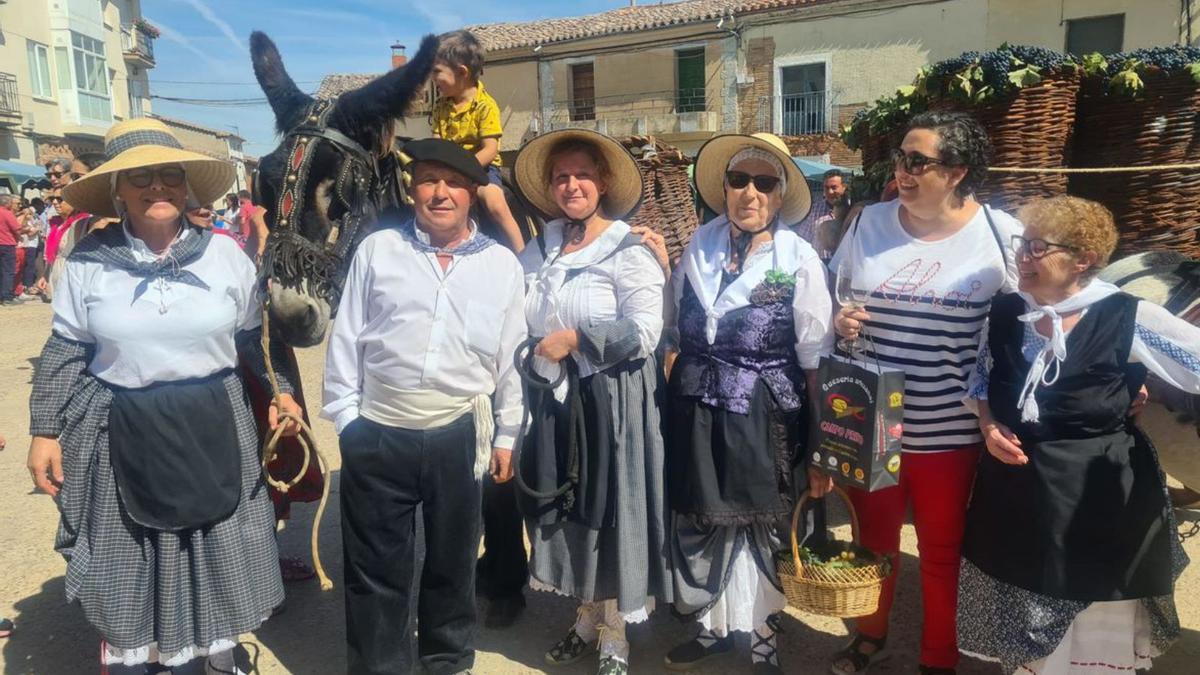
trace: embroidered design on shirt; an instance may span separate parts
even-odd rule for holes
[[[916,258],[903,266],[881,283],[871,294],[873,298],[889,301],[894,304],[925,305],[952,310],[970,309],[971,305],[971,298],[982,289],[983,283],[977,278],[971,279],[968,291],[952,289],[940,294],[932,288],[921,291],[931,284],[942,268],[942,262],[934,262],[926,268],[922,258]]]
[[[1162,336],[1138,324],[1135,328],[1135,333],[1144,343],[1167,356],[1191,372],[1200,372],[1200,359]]]

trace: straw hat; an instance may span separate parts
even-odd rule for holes
[[[186,150],[165,124],[156,119],[139,118],[115,123],[105,136],[106,162],[64,188],[62,197],[77,210],[104,217],[119,217],[112,198],[112,175],[121,171],[162,164],[178,164],[184,166],[188,186],[199,204],[211,204],[223,196],[235,180],[235,169],[231,163]]]
[[[715,213],[726,214],[725,199],[725,176],[730,160],[738,153],[747,148],[757,148],[772,153],[783,165],[787,185],[779,215],[781,222],[787,225],[795,225],[805,218],[811,207],[811,196],[805,177],[793,160],[786,146],[779,137],[768,133],[757,133],[753,135],[732,134],[716,136],[705,143],[698,152],[694,173],[697,189],[705,204]]]
[[[568,129],[548,133],[530,140],[521,148],[514,164],[513,175],[519,190],[533,206],[546,215],[557,218],[564,215],[552,196],[551,187],[546,179],[546,163],[553,147],[568,140],[580,140],[596,147],[604,158],[610,173],[605,194],[601,197],[601,208],[606,216],[617,219],[627,219],[640,207],[643,196],[643,179],[634,158],[620,142],[606,135],[582,129]]]

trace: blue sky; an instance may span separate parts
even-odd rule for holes
[[[198,99],[241,99],[261,97],[249,60],[248,39],[251,30],[264,30],[277,44],[291,75],[304,91],[314,91],[325,74],[384,72],[390,63],[389,46],[396,41],[410,46],[410,55],[424,33],[448,31],[469,24],[508,21],[523,21],[558,16],[588,14],[627,5],[620,0],[412,0],[141,0],[144,15],[163,30],[155,44],[156,66],[150,73],[152,95]],[[268,153],[276,144],[271,111],[266,104],[249,107],[207,107],[157,100],[151,102],[155,113],[186,119],[216,128],[234,130],[247,139],[246,153],[258,156]]]

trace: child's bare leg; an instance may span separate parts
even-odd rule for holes
[[[524,242],[520,229],[507,204],[503,191],[499,186],[490,184],[479,187],[477,195],[485,208],[509,240],[512,246],[513,251],[519,253],[524,247]]]

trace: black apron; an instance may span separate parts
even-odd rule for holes
[[[968,513],[962,554],[982,571],[999,580],[1049,597],[1078,601],[1112,601],[1168,595],[1172,592],[1169,516],[1163,477],[1153,446],[1128,418],[1129,404],[1146,377],[1144,366],[1128,364],[1138,299],[1118,293],[1094,304],[1067,337],[1068,356],[1055,383],[1037,389],[1040,422],[1023,424],[1017,402],[1030,365],[1021,352],[1024,324],[1016,318],[1027,310],[1022,299],[1014,293],[995,300],[990,316],[988,340],[994,362],[989,380],[989,404],[995,418],[1016,433],[1030,462],[1024,466],[1006,465],[985,452],[980,464]]]
[[[139,525],[157,530],[176,531],[202,527],[228,518],[239,505],[241,489],[241,457],[232,404],[224,380],[234,371],[226,370],[205,378],[154,384],[143,388],[130,389],[107,385],[113,392],[108,431],[111,461],[120,498],[129,516]]]

